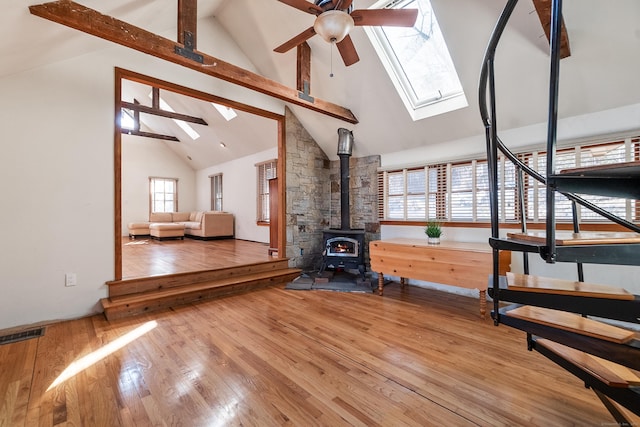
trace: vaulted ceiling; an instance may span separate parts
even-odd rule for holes
[[[355,28],[350,34],[362,60],[346,68],[332,47],[318,37],[308,40],[311,50],[311,95],[350,109],[360,122],[354,125],[292,104],[287,104],[309,132],[331,158],[335,156],[336,128],[346,127],[355,131],[355,156],[389,153],[482,135],[483,129],[477,106],[477,83],[481,60],[490,34],[504,4],[505,0],[431,0],[470,105],[460,110],[415,122],[411,120],[362,28]],[[560,102],[560,117],[571,117],[638,103],[640,98],[640,85],[636,70],[640,64],[640,3],[635,0],[616,0],[615,5],[596,0],[564,0],[564,18],[571,45],[571,56],[562,60]],[[292,88],[296,88],[296,50],[281,54],[272,49],[312,25],[314,17],[274,0],[198,0],[199,29],[209,24],[222,27],[259,74]],[[499,127],[504,129],[518,128],[546,121],[548,70],[548,42],[532,0],[520,0],[497,53],[497,74]],[[0,28],[0,77],[109,47],[104,41],[29,14],[28,6],[39,3],[27,0],[14,0],[4,5]],[[176,38],[177,0],[78,0],[81,4],[165,37]],[[243,133],[239,129],[263,129],[264,123],[252,115],[243,114],[234,126],[223,131],[225,123],[216,123],[216,134],[206,139],[217,146],[222,138],[229,143],[243,144],[246,149],[236,155],[246,155],[253,145],[256,152],[276,143],[274,131]],[[231,159],[214,150],[194,147],[199,161],[195,168]],[[215,55],[216,43],[227,41],[198,37],[198,50]],[[203,106],[185,104],[183,113],[198,115]],[[368,8],[375,0],[353,0],[356,8]]]

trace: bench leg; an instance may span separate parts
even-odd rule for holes
[[[479,292],[480,312],[481,318],[484,319],[486,318],[486,291],[484,290],[480,290]]]
[[[384,295],[383,294],[384,281],[384,277],[382,273],[378,273],[378,291],[380,296]]]

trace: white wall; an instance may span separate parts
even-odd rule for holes
[[[114,67],[120,67],[283,114],[285,106],[278,101],[191,70],[105,42],[103,50],[0,78],[0,126],[2,130],[0,165],[2,204],[0,223],[5,225],[2,236],[4,243],[0,250],[0,329],[41,322],[79,317],[100,311],[99,299],[107,296],[106,281],[114,280],[114,147]],[[207,51],[227,59],[242,53],[226,54],[220,50],[235,48],[235,44],[225,43],[223,38],[205,42],[208,24],[199,23],[203,43],[213,44]],[[77,287],[64,287],[65,272],[77,273]],[[78,32],[78,37],[89,37]]]
[[[149,177],[178,178],[178,211],[191,211],[196,210],[196,186],[195,171],[162,141],[148,138],[128,135],[122,135],[122,235],[128,235],[127,224],[131,222],[147,221],[149,217]]]
[[[559,146],[575,141],[596,139],[619,136],[636,136],[640,134],[640,103],[626,106],[559,120],[557,140]],[[442,144],[428,145],[415,149],[398,151],[381,155],[381,166],[385,168],[404,167],[411,165],[421,165],[425,162],[436,162],[447,161],[474,156],[478,158],[486,158],[486,145],[484,133],[473,137],[450,141]],[[546,123],[539,123],[534,125],[501,131],[498,134],[503,143],[513,151],[517,152],[527,147],[535,146],[542,148],[546,146],[546,139],[547,127]]]
[[[197,200],[198,209],[207,210],[211,207],[211,196],[210,175],[223,173],[223,210],[235,214],[235,237],[239,239],[269,243],[269,227],[256,225],[256,201],[257,197],[256,176],[256,164],[262,162],[277,158],[278,154],[277,145],[274,148],[249,156],[201,170],[197,172],[197,185],[198,189]],[[277,135],[274,135],[274,146],[277,141]]]

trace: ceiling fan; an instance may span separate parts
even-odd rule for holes
[[[353,10],[353,0],[316,0],[312,3],[306,0],[279,0],[279,1],[304,12],[316,15],[316,19],[313,26],[305,30],[296,36],[274,49],[275,52],[283,53],[301,44],[316,34],[320,35],[326,42],[335,43],[346,67],[360,61],[354,45],[349,35],[350,30],[355,26],[395,26],[410,27],[414,25],[418,14],[418,9],[367,9]]]

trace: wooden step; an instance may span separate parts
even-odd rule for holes
[[[129,279],[125,279],[118,281],[111,281],[106,283],[109,289],[109,297],[113,297],[171,288],[197,283],[209,282],[222,279],[236,277],[255,273],[282,270],[288,268],[288,259],[282,258],[267,261],[202,271],[171,274],[167,275],[146,277]]]
[[[578,168],[564,169],[560,171],[560,175],[567,176],[611,177],[626,177],[631,178],[640,177],[640,161],[631,161],[633,162],[628,162],[598,165]]]
[[[536,345],[541,345],[587,372],[596,377],[604,383],[611,387],[622,388],[626,388],[640,386],[640,378],[636,372],[624,366],[616,364],[612,362],[580,351],[546,339],[537,338]]]
[[[559,173],[548,176],[548,185],[561,192],[569,193],[599,195],[603,196],[636,199],[640,198],[640,161],[619,163],[578,168],[563,170]]]
[[[569,231],[556,231],[555,236],[556,246],[581,245],[601,245],[624,244],[633,244],[640,243],[640,233],[630,232],[587,232],[573,233]],[[546,231],[529,231],[525,233],[507,233],[507,237],[511,239],[525,241],[540,244],[546,244]]]
[[[575,314],[541,307],[529,306],[521,306],[506,312],[508,316],[524,320],[591,337],[615,343],[623,344],[628,342],[637,337],[635,332],[600,322]]]
[[[559,295],[568,295],[623,300],[634,300],[635,296],[624,289],[620,288],[597,284],[551,278],[507,272],[506,275],[508,287],[510,290],[540,293],[547,293]]]
[[[274,271],[266,271],[223,278],[216,280],[147,291],[139,293],[116,296],[102,299],[101,302],[106,318],[110,320],[139,314],[161,309],[235,293],[244,292],[274,285],[285,283],[294,279],[300,275],[301,269],[287,268]]]

